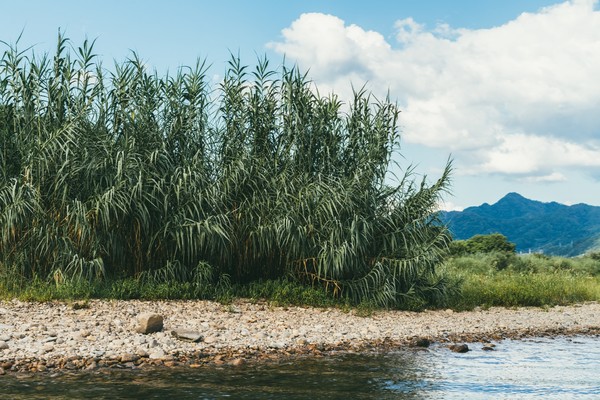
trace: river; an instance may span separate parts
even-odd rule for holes
[[[485,399],[528,399],[532,398],[555,399],[600,399],[600,337],[536,338],[521,340],[508,340],[498,343],[494,351],[484,351],[481,344],[469,344],[471,351],[461,354],[452,352],[440,344],[425,350],[406,350],[382,354],[359,355],[353,354],[319,358],[306,358],[259,364],[250,363],[241,367],[171,368],[152,368],[136,370],[117,370],[109,369],[92,372],[24,374],[8,374],[0,377],[0,391],[2,399],[224,399]]]

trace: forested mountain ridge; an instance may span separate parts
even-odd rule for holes
[[[500,233],[506,236],[508,240],[516,244],[518,252],[541,252],[552,255],[575,256],[600,248],[600,207],[583,204],[577,204],[569,206],[553,202],[547,203],[528,199],[517,193],[509,193],[493,205],[485,203],[479,206],[466,208],[462,211],[442,211],[441,216],[442,220],[447,224],[455,239],[461,240],[466,239],[478,234]]]

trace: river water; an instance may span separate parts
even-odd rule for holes
[[[0,398],[5,399],[274,399],[514,399],[600,399],[600,337],[538,338],[515,341],[509,340],[498,343],[495,351],[483,351],[481,344],[470,344],[471,351],[462,354],[454,353],[440,345],[424,350],[407,350],[383,354],[337,356],[318,358],[303,358],[272,363],[250,364],[240,367],[173,368],[158,368],[134,370],[106,370],[86,373],[17,375],[9,374],[0,377]]]

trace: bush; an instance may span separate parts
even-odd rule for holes
[[[482,235],[476,235],[469,239],[465,240],[453,241],[450,246],[450,251],[451,255],[462,255],[484,253],[500,253],[502,252],[515,254],[516,246],[514,243],[509,242],[507,238],[503,235],[498,233],[494,234]]]
[[[447,250],[449,234],[436,217],[437,203],[449,184],[450,162],[437,182],[414,181],[410,168],[395,186],[386,180],[389,164],[399,148],[398,107],[387,99],[377,100],[363,90],[356,92],[346,112],[336,96],[322,97],[311,89],[311,83],[296,69],[271,70],[267,60],[260,60],[253,72],[233,57],[218,89],[210,87],[204,61],[163,78],[148,72],[136,54],[110,72],[102,68],[87,40],[72,57],[68,40],[60,35],[55,57],[24,56],[14,45],[6,50],[0,64],[0,265],[9,266],[23,279],[68,282],[118,280],[108,291],[119,297],[174,297],[181,293],[204,296],[226,276],[234,285],[288,277],[308,287],[322,288],[332,297],[395,307],[409,300],[428,301],[423,295],[445,293],[436,271]]]

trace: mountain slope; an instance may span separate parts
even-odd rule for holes
[[[578,255],[597,248],[600,242],[600,207],[583,204],[568,206],[554,202],[546,203],[527,199],[517,193],[510,193],[492,205],[485,203],[479,206],[466,208],[462,211],[441,212],[441,218],[448,226],[456,239],[467,239],[477,234],[501,233],[517,246],[517,251],[526,252],[543,252],[547,254],[569,256]]]

